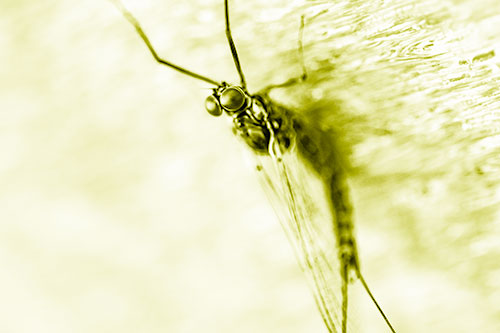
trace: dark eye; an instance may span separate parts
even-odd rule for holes
[[[205,107],[208,112],[209,113],[214,116],[219,116],[222,114],[222,110],[220,106],[218,101],[215,96],[211,95],[207,97],[205,101]]]
[[[240,88],[236,87],[229,87],[222,92],[220,96],[220,103],[226,110],[231,111],[237,111],[241,109],[244,105],[246,101],[246,97],[244,92]]]

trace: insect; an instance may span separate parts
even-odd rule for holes
[[[375,305],[391,331],[396,332],[372,294],[361,272],[352,220],[352,211],[346,177],[335,149],[324,150],[320,148],[327,146],[332,139],[331,134],[318,128],[312,128],[308,122],[297,114],[273,101],[269,96],[269,92],[276,87],[285,87],[306,79],[305,68],[302,62],[304,73],[301,78],[288,80],[282,84],[270,86],[255,94],[248,92],[245,78],[230,28],[228,0],[224,0],[225,31],[236,69],[240,79],[239,84],[220,82],[196,73],[172,63],[160,57],[136,18],[123,5],[119,0],[112,1],[133,26],[157,62],[184,74],[213,85],[212,94],[205,99],[205,107],[208,113],[217,117],[225,114],[231,118],[233,123],[233,132],[244,141],[255,154],[259,162],[258,168],[265,186],[273,193],[271,200],[279,202],[278,207],[286,207],[281,217],[283,226],[293,246],[299,262],[311,282],[316,303],[329,332],[348,332],[348,284],[355,279],[359,280]],[[314,190],[322,193],[326,203],[320,206],[308,196],[307,184],[302,181],[302,174],[313,172],[319,181]],[[305,22],[302,16],[300,34],[301,36]],[[299,39],[299,51],[302,51],[301,37]]]

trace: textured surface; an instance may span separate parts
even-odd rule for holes
[[[3,2],[0,6],[0,182],[0,332],[321,332],[325,330],[281,229],[224,121],[207,116],[202,107],[208,86],[156,65],[131,27],[107,1]],[[275,92],[275,98],[318,124],[336,131],[350,169],[361,263],[370,284],[399,332],[495,332],[500,330],[499,167],[500,125],[499,104],[500,6],[497,1],[301,1],[232,1],[233,36],[252,92],[301,73],[296,51],[299,15],[306,14],[304,37],[306,65],[310,76],[306,83]],[[171,2],[139,1],[127,3],[140,19],[160,53],[181,64],[216,79],[237,81],[223,33],[222,1],[192,0]],[[355,301],[358,318],[365,326],[378,320],[367,298],[360,293]]]

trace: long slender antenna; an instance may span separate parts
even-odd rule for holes
[[[373,295],[370,290],[368,286],[359,269],[357,269],[357,275],[363,286],[366,291],[375,305],[387,324],[390,329],[392,333],[396,333],[395,329],[393,327],[389,321],[387,317],[381,308]]]
[[[148,48],[155,60],[159,63],[174,69],[181,73],[217,86],[222,84],[219,82],[181,67],[161,58],[157,53],[138,21],[132,14],[123,4],[120,0],[109,0],[114,4],[123,15],[135,28],[137,32],[144,42]]]
[[[234,62],[238,72],[243,89],[246,90],[246,83],[242,69],[240,63],[235,45],[231,34],[229,18],[228,0],[225,0],[224,4],[225,10],[225,29],[226,35],[231,51]]]

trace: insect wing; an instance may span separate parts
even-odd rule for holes
[[[314,295],[315,301],[329,332],[340,332],[342,317],[341,306],[342,302],[340,268],[337,252],[337,247],[333,230],[333,218],[327,198],[323,182],[302,162],[294,149],[283,154],[280,159],[267,156],[258,157],[258,168],[259,178],[287,236],[292,246],[299,264],[306,275]]]

